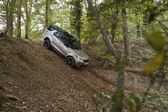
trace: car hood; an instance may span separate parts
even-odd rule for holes
[[[80,50],[73,50],[80,58],[85,59],[89,59],[89,57],[84,51]]]

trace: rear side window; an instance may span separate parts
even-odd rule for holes
[[[54,32],[54,36],[59,39],[60,39],[61,35],[60,37],[61,33],[59,32]]]

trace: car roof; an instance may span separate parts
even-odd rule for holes
[[[61,28],[55,25],[51,25],[46,29],[53,29],[63,33],[68,33],[68,32]]]
[[[51,28],[58,31],[59,32],[60,32],[64,35],[70,37],[68,38],[76,39],[76,38],[63,29],[55,25],[51,25],[46,29],[51,29]]]

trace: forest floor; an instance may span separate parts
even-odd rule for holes
[[[89,53],[90,59],[90,65],[86,68],[81,69],[71,68],[64,63],[64,59],[56,53],[47,49],[43,48],[42,44],[38,42],[18,40],[16,39],[8,39],[0,38],[0,93],[13,96],[18,100],[16,101],[10,101],[3,105],[0,111],[5,112],[69,112],[94,112],[98,109],[103,108],[110,108],[111,102],[111,94],[115,92],[116,86],[117,73],[116,73],[115,69],[106,69],[102,67],[105,61],[102,57],[97,56],[93,53]],[[127,72],[125,82],[125,93],[126,95],[131,92],[136,92],[140,94],[144,93],[149,84],[148,78],[143,76],[132,73]],[[99,96],[103,96],[97,102],[96,98]],[[143,109],[144,112],[148,110]],[[153,109],[156,110],[156,108]]]

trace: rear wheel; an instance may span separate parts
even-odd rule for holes
[[[71,66],[72,67],[76,66],[75,65],[75,61],[73,57],[69,56],[67,57],[66,57],[65,61],[67,65]]]
[[[51,46],[50,41],[49,39],[45,39],[43,43],[43,46],[48,49],[50,49]]]

